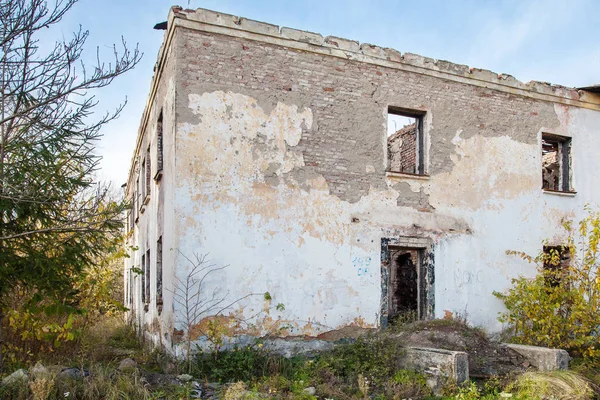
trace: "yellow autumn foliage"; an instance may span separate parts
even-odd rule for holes
[[[569,236],[563,247],[564,251],[569,252],[569,263],[561,262],[561,255],[559,250],[552,248],[533,257],[523,253],[512,251],[507,252],[537,265],[538,274],[533,278],[520,277],[512,280],[513,286],[505,293],[493,293],[504,301],[507,311],[500,316],[499,320],[508,325],[512,331],[514,341],[518,343],[567,349],[573,356],[583,357],[588,360],[600,359],[600,280],[598,276],[600,235],[600,212],[594,212],[586,206],[587,216],[574,226],[570,221],[563,224]]]

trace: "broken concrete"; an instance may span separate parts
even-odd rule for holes
[[[570,357],[567,351],[560,349],[554,349],[534,346],[513,344],[504,344],[508,347],[518,353],[525,358],[526,358],[529,363],[540,371],[545,371],[566,370],[568,369]]]
[[[400,368],[416,370],[424,374],[428,384],[435,393],[439,394],[440,390],[449,379],[454,382],[460,384],[469,380],[469,375],[468,356],[466,353],[432,348],[422,348],[408,347],[405,351],[407,352],[399,358],[398,364]]]

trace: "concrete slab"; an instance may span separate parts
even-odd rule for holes
[[[512,344],[507,344],[505,345],[526,358],[528,362],[539,370],[542,371],[567,370],[569,363],[569,355],[567,351],[560,349],[554,349],[550,348],[524,345]]]
[[[426,377],[427,383],[432,389],[437,395],[446,381],[450,379],[457,383],[462,383],[469,380],[469,372],[468,355],[464,352],[453,351],[431,348],[427,348],[407,347],[405,353],[399,357],[398,364],[399,368],[416,370],[423,373]]]

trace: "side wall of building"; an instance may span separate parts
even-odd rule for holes
[[[127,223],[128,235],[126,239],[126,249],[129,255],[125,260],[125,304],[130,310],[127,314],[127,319],[134,324],[145,338],[156,344],[171,345],[174,325],[172,286],[174,274],[175,253],[170,250],[177,247],[173,233],[173,204],[175,165],[176,110],[175,103],[177,57],[173,52],[173,48],[169,48],[164,67],[155,69],[161,73],[155,91],[151,93],[145,114],[142,118],[143,129],[138,138],[138,144],[133,162],[134,166],[128,182],[127,198],[132,204],[133,217],[128,215]],[[148,196],[144,197],[136,186],[138,179],[145,179],[145,172],[140,167],[149,154],[151,169],[149,175]],[[162,129],[162,175],[159,171],[159,133]],[[142,284],[149,278],[149,290],[144,301]],[[149,255],[150,260],[148,264],[149,272],[142,262]]]
[[[184,255],[207,254],[215,265],[228,267],[214,273],[206,283],[232,301],[252,293],[270,292],[274,303],[283,303],[285,310],[277,311],[260,296],[249,298],[231,307],[231,315],[248,317],[259,313],[257,328],[251,332],[238,325],[238,332],[263,333],[285,326],[284,333],[313,335],[347,326],[376,327],[382,322],[382,290],[382,241],[430,240],[434,270],[430,278],[432,315],[442,317],[446,310],[467,315],[471,322],[498,331],[497,313],[504,308],[491,292],[506,290],[513,276],[535,274],[535,267],[505,254],[508,249],[537,254],[544,238],[560,244],[564,237],[561,218],[580,218],[585,203],[599,204],[599,196],[591,179],[600,166],[598,139],[600,113],[404,71],[336,58],[245,39],[181,28],[176,43],[181,77],[177,83],[177,125],[174,235],[178,238],[177,251]],[[389,106],[425,112],[426,177],[390,176],[386,172],[386,113]],[[542,192],[540,137],[543,131],[572,137],[573,196],[552,195]],[[176,267],[183,276],[187,270],[183,261]]]

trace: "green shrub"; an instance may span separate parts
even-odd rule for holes
[[[406,370],[398,370],[385,385],[385,398],[390,399],[420,398],[425,398],[432,395],[432,391],[427,385],[425,377],[418,372]]]
[[[321,354],[315,359],[314,368],[319,369],[326,369],[346,382],[357,382],[358,376],[362,375],[375,385],[381,385],[394,375],[397,370],[397,361],[403,350],[398,341],[385,334],[379,334],[357,339],[352,343],[338,345],[333,350]]]

